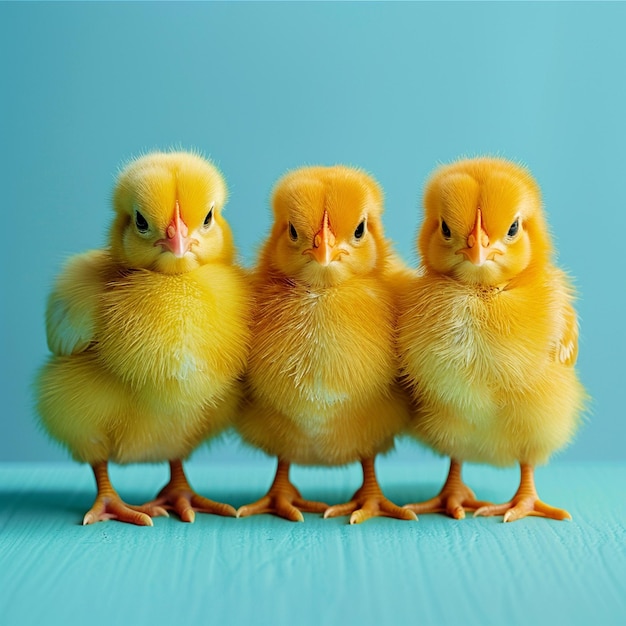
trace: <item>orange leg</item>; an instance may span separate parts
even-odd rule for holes
[[[535,486],[534,477],[534,469],[531,465],[520,463],[521,476],[519,487],[512,500],[500,505],[489,505],[479,508],[473,515],[478,516],[487,516],[504,515],[503,522],[511,522],[529,516],[538,516],[558,520],[571,519],[571,515],[565,510],[556,508],[546,504],[539,499]]]
[[[195,512],[201,512],[234,517],[236,513],[235,509],[230,505],[216,502],[199,495],[192,489],[186,477],[181,460],[172,460],[170,464],[170,481],[159,493],[156,499],[148,504],[148,506],[156,506],[175,511],[182,521],[193,523],[195,519]]]
[[[416,513],[429,513],[433,512],[444,513],[456,519],[465,519],[465,510],[472,511],[491,504],[490,503],[482,501],[477,501],[473,492],[463,481],[461,476],[462,468],[462,463],[452,458],[447,479],[439,494],[435,497],[427,501],[405,505],[406,508]]]
[[[274,481],[266,495],[259,500],[251,504],[243,506],[237,511],[237,517],[245,517],[265,513],[271,513],[291,521],[305,521],[302,512],[314,512],[321,513],[327,508],[328,504],[303,499],[300,493],[290,481],[289,477],[290,463],[279,459]]]
[[[83,519],[83,525],[88,525],[100,521],[104,521],[112,519],[144,526],[153,526],[152,517],[161,516],[167,516],[167,512],[162,507],[149,505],[139,506],[132,506],[125,503],[116,492],[111,483],[108,474],[108,466],[106,461],[92,465],[97,487],[97,497],[92,507],[85,515]]]
[[[363,483],[360,489],[356,491],[350,502],[329,507],[324,513],[324,517],[327,518],[350,515],[350,524],[356,524],[361,523],[372,517],[383,516],[406,520],[416,520],[417,516],[411,511],[398,506],[393,503],[384,496],[377,481],[373,458],[362,461],[363,473]]]

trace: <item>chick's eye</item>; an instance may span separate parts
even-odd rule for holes
[[[451,238],[451,233],[450,229],[444,220],[442,220],[441,225],[441,229],[443,236],[447,239]]]
[[[289,222],[289,235],[292,241],[296,241],[298,238],[298,234],[295,228],[291,222]]]
[[[137,229],[139,233],[145,233],[148,231],[149,227],[147,220],[144,217],[139,211],[135,211],[135,224]]]
[[[365,220],[362,220],[357,227],[354,232],[354,238],[358,240],[362,238],[365,232]]]
[[[213,208],[212,206],[210,210],[204,219],[203,226],[207,229],[211,224],[213,220]]]
[[[512,224],[509,229],[507,233],[507,237],[512,238],[516,236],[519,230],[519,218],[517,218]]]

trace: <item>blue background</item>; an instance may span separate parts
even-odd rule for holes
[[[578,369],[593,399],[591,415],[572,446],[558,458],[575,461],[623,459],[626,428],[623,405],[625,334],[623,319],[624,264],[623,235],[626,230],[626,39],[626,5],[619,3],[233,3],[0,3],[0,159],[3,268],[0,460],[64,460],[68,456],[36,429],[29,385],[47,353],[43,321],[46,295],[67,256],[103,244],[111,215],[110,198],[115,173],[127,158],[153,148],[197,148],[214,159],[225,175],[231,191],[227,211],[244,264],[251,264],[270,224],[269,196],[273,182],[287,170],[305,164],[341,162],[361,166],[376,176],[386,191],[386,228],[403,257],[415,264],[414,239],[419,224],[422,185],[433,167],[462,155],[497,154],[526,163],[540,182],[561,265],[577,279],[582,333]],[[198,453],[197,458],[240,460],[260,458],[228,439]],[[412,444],[403,444],[391,459],[432,457]]]

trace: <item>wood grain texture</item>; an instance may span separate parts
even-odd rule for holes
[[[67,625],[199,623],[256,624],[461,624],[623,624],[626,619],[626,464],[554,465],[537,471],[538,493],[548,502],[568,509],[574,517],[571,523],[532,518],[504,525],[500,518],[473,518],[457,521],[438,515],[422,515],[417,523],[375,518],[360,526],[349,526],[346,518],[324,520],[318,515],[306,514],[304,523],[291,523],[269,515],[236,520],[198,514],[193,526],[172,518],[155,519],[154,528],[140,528],[109,521],[84,528],[79,524],[95,493],[89,468],[71,465],[0,464],[0,625],[63,624]],[[272,481],[273,465],[269,462],[257,465],[189,465],[189,479],[201,494],[239,506],[260,496]],[[379,463],[379,479],[388,496],[400,504],[433,496],[446,475],[445,461],[407,467],[383,458]],[[304,496],[333,503],[346,499],[360,484],[358,466],[334,470],[294,468],[293,477]],[[167,480],[166,467],[137,466],[112,469],[111,475],[122,497],[139,502],[151,497]],[[468,466],[464,476],[479,498],[505,501],[517,487],[518,471]]]

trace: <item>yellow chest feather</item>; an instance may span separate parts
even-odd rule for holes
[[[498,404],[501,394],[530,385],[543,373],[550,358],[550,307],[540,297],[533,305],[525,300],[523,292],[511,293],[495,290],[483,291],[441,283],[434,288],[430,286],[411,294],[411,306],[405,309],[400,320],[399,339],[403,371],[422,389],[444,401],[476,409],[477,414],[484,414],[485,410]]]
[[[236,275],[228,276],[228,268],[213,268],[213,272],[200,271],[179,275],[164,275],[151,272],[136,272],[109,284],[100,301],[97,332],[97,349],[100,357],[107,367],[135,386],[162,387],[174,382],[185,387],[206,386],[210,381],[230,378],[240,370],[245,359],[246,327],[246,310],[243,286],[237,280]]]
[[[356,398],[368,398],[386,388],[393,374],[392,321],[392,308],[386,291],[375,284],[371,285],[359,283],[346,285],[317,292],[296,286],[286,289],[266,285],[258,294],[257,309],[253,325],[254,340],[250,360],[249,379],[256,392],[270,398],[286,412],[292,414],[305,413],[308,419],[323,418],[333,407],[337,409]]]

